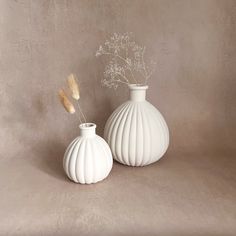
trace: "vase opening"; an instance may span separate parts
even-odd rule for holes
[[[83,136],[90,136],[95,135],[96,125],[97,124],[91,123],[82,123],[82,125],[81,123],[79,127],[80,129],[80,135]]]
[[[148,89],[148,85],[144,84],[130,84],[128,85],[130,90],[144,90]]]
[[[148,86],[143,84],[129,84],[130,94],[130,99],[131,101],[138,102],[145,101],[146,97],[146,91],[148,88]]]

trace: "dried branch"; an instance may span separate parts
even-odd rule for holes
[[[154,70],[149,70],[149,68],[146,64],[144,60],[144,55],[147,48],[139,46],[136,42],[131,40],[132,33],[119,34],[115,33],[110,37],[110,39],[105,42],[103,46],[101,45],[97,51],[96,54],[97,57],[104,55],[108,55],[112,57],[108,65],[106,66],[104,74],[105,78],[101,81],[105,86],[117,88],[119,82],[127,84],[131,84],[131,78],[137,84],[137,80],[134,75],[138,73],[143,78],[143,82],[145,85],[152,74]],[[121,79],[117,79],[117,77],[121,77]]]

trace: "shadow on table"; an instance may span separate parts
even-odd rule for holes
[[[56,178],[65,181],[69,181],[69,180],[66,176],[63,169],[63,159],[64,153],[66,149],[66,145],[58,142],[52,141],[48,141],[48,142],[39,144],[35,147],[34,147],[32,151],[34,152],[35,157],[32,161],[33,165],[43,172]]]

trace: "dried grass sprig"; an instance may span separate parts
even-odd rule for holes
[[[80,123],[86,123],[86,118],[82,111],[82,110],[79,103],[80,95],[79,88],[79,84],[78,84],[74,75],[75,74],[70,74],[67,78],[67,80],[68,88],[66,88],[66,92],[68,89],[69,87],[70,92],[68,91],[70,93],[71,97],[77,101],[78,108],[78,112],[77,112]],[[63,89],[60,89],[59,92],[59,97],[62,104],[67,112],[71,114],[75,113],[75,108],[72,102],[70,101],[65,92]]]
[[[71,114],[75,113],[75,109],[73,105],[68,98],[65,93],[63,89],[60,89],[58,93],[59,95],[60,100],[66,111]]]
[[[74,75],[75,74],[70,74],[67,79],[68,86],[71,92],[71,96],[76,100],[78,101],[80,99],[79,84],[78,84]],[[86,123],[86,120],[85,115],[84,115],[80,106],[78,102],[78,109],[81,115],[82,115],[82,120],[83,118],[84,123]]]
[[[96,57],[103,56],[108,56],[110,59],[108,63],[105,68],[104,77],[101,82],[107,87],[116,89],[119,84],[147,84],[148,80],[154,72],[155,65],[156,63],[152,61],[148,63],[146,62],[145,57],[146,47],[139,44],[133,40],[133,34],[128,32],[127,33],[121,34],[114,33],[103,45],[100,45],[96,53]]]
[[[75,76],[72,74],[70,74],[67,79],[68,85],[71,92],[71,96],[76,100],[79,100],[80,96],[79,90],[79,86],[77,82],[76,81]]]

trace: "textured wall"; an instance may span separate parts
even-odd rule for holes
[[[120,235],[205,236],[236,235],[236,174],[235,142],[236,135],[236,0],[154,0],[53,0],[0,0],[0,171],[0,235],[92,235]],[[81,105],[89,120],[98,124],[98,130],[101,135],[106,120],[113,110],[128,98],[128,90],[122,87],[114,92],[99,85],[103,72],[103,62],[95,58],[95,50],[111,33],[133,31],[138,42],[147,46],[148,57],[154,57],[157,62],[157,69],[149,83],[148,98],[164,115],[169,126],[171,134],[171,145],[165,157],[155,164],[142,168],[134,168],[123,166],[115,162],[109,178],[98,184],[87,186],[74,184],[66,178],[62,168],[62,159],[65,148],[72,139],[78,135],[78,117],[67,114],[58,102],[57,92],[60,87],[64,86],[67,75],[74,71],[80,79],[82,97]]]
[[[78,117],[66,114],[58,102],[57,89],[64,85],[66,76],[72,72],[76,73],[80,80],[82,97],[81,102],[83,109],[89,120],[98,124],[98,130],[101,135],[106,120],[113,110],[128,97],[128,92],[121,88],[114,92],[100,86],[103,69],[103,64],[94,55],[97,48],[111,33],[133,31],[138,42],[147,46],[147,56],[153,57],[157,62],[157,69],[149,83],[148,98],[165,116],[171,131],[171,145],[169,151],[183,150],[203,150],[233,148],[236,136],[235,132],[236,66],[236,42],[236,4],[235,0],[217,1],[204,0],[196,1],[191,0],[167,1],[144,1],[140,0],[128,1],[79,1],[75,0],[41,1],[15,1],[1,0],[0,5],[0,65],[1,77],[0,90],[1,98],[0,103],[1,115],[0,119],[1,153],[14,156],[17,152],[38,152],[56,149],[61,155],[69,141],[78,134]]]

